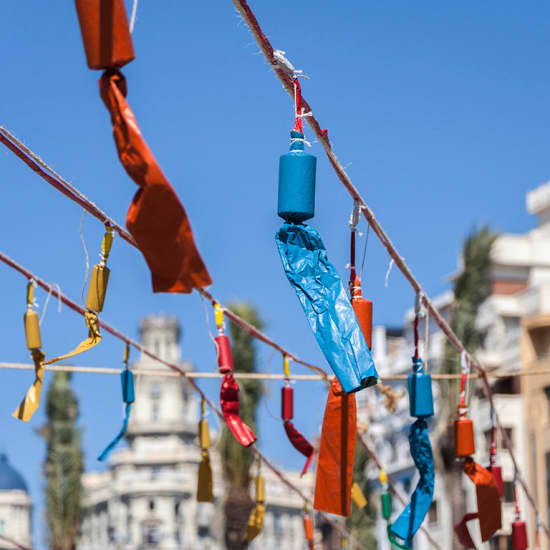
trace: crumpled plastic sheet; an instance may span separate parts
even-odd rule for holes
[[[341,279],[336,270],[328,259],[326,249],[317,231],[307,225],[286,223],[276,233],[276,241],[285,272],[290,283],[295,290],[314,334],[328,362],[346,393],[354,392],[377,383],[377,374],[372,357]]]
[[[434,485],[434,466],[432,449],[428,433],[428,427],[425,419],[418,419],[411,426],[409,432],[409,442],[411,455],[420,474],[420,478],[408,504],[400,515],[390,528],[390,532],[410,546],[414,535],[420,527],[429,509],[433,499]]]
[[[256,441],[256,436],[249,426],[239,417],[239,387],[231,372],[227,373],[222,380],[220,391],[220,402],[225,421],[231,431],[238,442],[245,447],[252,445]]]
[[[195,288],[201,288],[210,285],[212,281],[195,243],[191,227],[185,210],[176,193],[164,175],[142,135],[134,115],[126,99],[126,82],[124,76],[116,70],[109,70],[104,73],[100,80],[100,94],[111,115],[114,137],[120,160],[129,175],[140,188],[134,197],[127,214],[126,225],[144,256],[151,272],[154,292],[190,293]]]
[[[466,525],[468,521],[478,518],[482,542],[489,540],[494,534],[498,530],[502,528],[501,513],[501,505],[498,487],[493,475],[490,471],[477,463],[469,456],[464,462],[464,472],[476,486],[476,492],[478,513],[472,514],[466,514],[462,520],[455,527],[455,532],[460,542],[467,548],[475,548],[470,534]]]
[[[323,421],[319,451],[314,500],[314,509],[347,517],[350,513],[351,501],[351,490],[353,479],[353,468],[357,434],[356,401],[354,394],[346,394],[335,377],[329,389]]]
[[[284,426],[287,436],[293,447],[306,457],[306,461],[302,470],[301,475],[302,476],[306,474],[313,457],[314,449],[310,442],[299,432],[290,420],[284,421]]]

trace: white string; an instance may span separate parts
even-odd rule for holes
[[[80,240],[81,240],[84,252],[86,264],[84,280],[81,293],[81,298],[84,303],[84,294],[88,279],[89,271],[89,257],[84,237],[83,232],[83,227],[84,221],[86,214],[86,210],[83,210],[83,212],[80,224]]]
[[[391,259],[390,260],[389,264],[385,277],[385,288],[389,287],[388,286],[388,282],[390,273],[392,268],[394,264],[394,262],[393,258]]]
[[[130,33],[133,33],[137,14],[138,0],[134,0],[132,8],[131,17],[129,25]]]
[[[426,373],[428,371],[429,351],[429,332],[430,328],[429,323],[429,310],[425,309],[425,324],[424,347],[424,368]]]
[[[463,350],[460,355],[461,369],[463,375],[464,373],[467,377],[464,390],[464,400],[467,404],[467,397],[469,396],[470,386],[470,377],[468,376],[470,373],[470,366],[466,352]]]
[[[363,280],[363,273],[365,264],[367,248],[369,238],[370,230],[370,226],[368,223],[367,228],[367,232],[364,246],[361,265],[360,276],[360,280]],[[358,234],[361,235],[361,233]]]
[[[211,330],[210,325],[209,315],[209,311],[204,298],[201,294],[199,294],[205,313],[205,321],[207,329],[209,336],[214,344],[216,351],[216,357],[219,357],[220,350],[217,342]]]
[[[46,314],[51,295],[55,286],[58,294],[58,313],[61,313],[62,303],[60,296],[61,296],[61,289],[59,283],[53,283],[49,288],[47,296],[44,304],[43,309],[41,316],[39,320],[39,326],[41,326]]]
[[[360,202],[354,199],[354,203],[352,211],[350,215],[349,223],[350,231],[355,232],[360,220],[362,206]]]

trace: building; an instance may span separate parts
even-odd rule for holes
[[[527,194],[527,210],[538,217],[538,226],[525,234],[499,234],[491,251],[491,294],[479,308],[476,325],[483,338],[476,355],[486,369],[505,376],[490,380],[496,412],[512,443],[519,467],[527,478],[531,492],[535,497],[542,521],[550,523],[550,362],[550,181]],[[407,433],[410,422],[407,396],[402,397],[394,414],[383,408],[384,396],[372,392],[363,398],[362,411],[370,425],[370,437],[389,473],[397,480],[403,495],[409,495],[416,483],[414,464],[410,457]],[[373,350],[378,371],[385,374],[406,374],[410,372],[413,346],[412,331],[413,309],[406,312],[404,327],[399,330],[375,327]],[[514,519],[514,467],[510,457],[497,436],[498,462],[502,467],[504,486],[502,515],[503,527],[489,543],[481,544],[476,528],[470,528],[478,549],[505,550],[511,547],[511,524]],[[470,414],[476,430],[476,462],[488,465],[491,431],[491,409],[480,384],[472,383]],[[452,548],[452,516],[441,474],[437,474],[434,504],[425,524],[443,548]],[[438,372],[443,357],[445,337],[432,320],[429,325],[429,350],[423,350],[423,358],[428,357],[429,372]],[[517,492],[522,516],[528,522],[530,543],[534,546],[536,519],[521,488]],[[467,510],[472,512],[476,506],[473,484],[465,477],[463,486]],[[446,293],[435,300],[436,305],[448,320],[453,293]],[[389,550],[383,519],[378,518],[379,550]],[[414,543],[415,550],[426,550],[430,545],[419,531]],[[537,371],[538,375],[519,377],[506,377],[506,372],[521,370]],[[548,542],[541,537],[540,550],[550,550]],[[406,389],[404,382],[392,384],[397,391]],[[369,474],[376,486],[377,471],[371,470]],[[438,385],[434,384],[437,416]],[[423,321],[420,326],[422,342],[425,328]]]
[[[32,546],[31,531],[31,502],[26,482],[16,469],[14,469],[9,462],[6,453],[0,454],[0,535],[17,542],[23,545]],[[19,548],[19,546],[11,544],[7,540],[0,538],[0,550],[10,550]]]
[[[84,492],[84,516],[79,550],[141,550],[156,549],[217,550],[223,548],[223,502],[225,491],[221,474],[221,465],[214,441],[210,454],[214,478],[215,503],[197,503],[195,497],[200,451],[198,440],[199,403],[196,394],[184,379],[164,376],[166,367],[143,355],[131,369],[159,372],[159,376],[136,376],[136,400],[133,406],[126,436],[127,446],[112,453],[108,469],[103,472],[89,472],[83,475]],[[303,502],[264,467],[267,507],[263,531],[249,547],[253,549],[274,550],[302,550],[305,544],[302,523]],[[187,372],[193,369],[192,364],[180,361],[179,337],[181,332],[176,318],[152,315],[141,322],[141,341],[144,346],[163,359],[177,364]],[[297,472],[285,472],[291,480],[306,491],[311,490],[312,474],[301,480]]]

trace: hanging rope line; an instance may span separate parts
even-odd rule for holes
[[[313,109],[300,93],[301,106],[311,114],[307,118],[308,123],[322,145],[329,160],[338,178],[344,186],[354,201],[359,203],[364,217],[387,251],[393,263],[395,263],[412,287],[416,294],[420,294],[422,303],[458,353],[465,352],[471,367],[478,371],[483,382],[483,388],[492,407],[493,401],[492,391],[489,385],[486,371],[479,361],[469,354],[464,345],[429,298],[403,258],[399,253],[367,204],[364,200],[334,153],[326,129],[322,129],[317,119],[313,114]],[[231,0],[250,29],[266,59],[291,97],[294,93],[294,82],[278,61],[274,53],[274,49],[261,28],[258,21],[246,0]],[[538,512],[535,501],[530,493],[513,451],[511,443],[500,421],[499,417],[495,412],[495,422],[502,435],[503,442],[511,458],[520,483],[536,516]],[[542,523],[546,535],[550,540],[550,531],[547,525]]]
[[[20,550],[34,550],[33,548],[20,543],[13,539],[4,535],[0,535],[0,540],[2,540],[14,546]]]
[[[235,372],[233,377],[240,379],[275,381],[288,379],[298,381],[325,381],[325,377],[318,375],[299,375],[293,374],[288,377],[284,374],[258,373],[239,373]],[[120,375],[123,369],[81,366],[55,365],[57,366],[45,366],[45,370],[56,371],[90,373],[95,374]],[[542,376],[548,374],[548,370],[540,369],[541,370],[515,371],[501,373],[497,372],[488,374],[488,378],[500,379],[521,376]],[[137,376],[180,377],[178,373],[139,368],[130,370]],[[206,372],[186,371],[186,377],[197,379],[220,379],[224,376],[218,372]],[[0,362],[0,369],[13,370],[33,370],[35,365],[24,363]],[[431,374],[432,379],[441,380],[458,380],[463,375],[455,374]],[[388,381],[407,381],[407,375],[392,375],[378,378],[381,382]],[[480,379],[479,374],[469,374],[469,379]],[[328,375],[329,380],[333,380],[333,375]]]
[[[157,356],[132,339],[102,320],[99,320],[99,324],[104,330],[145,355],[171,369],[186,379],[191,386],[220,419],[225,422],[223,414],[208,398],[192,377],[180,367]],[[4,254],[0,252],[0,260],[30,280],[32,280],[45,291],[50,292],[68,307],[84,316],[86,312],[83,308],[56,289]],[[284,484],[292,490],[309,505],[313,507],[313,500],[308,497],[277,468],[266,457],[257,447],[253,446],[252,450],[260,459]],[[359,550],[367,550],[341,526],[322,512],[317,512],[323,519],[332,526],[344,537],[353,541]]]

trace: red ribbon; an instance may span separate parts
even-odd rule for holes
[[[200,288],[210,285],[212,281],[195,244],[191,227],[184,208],[173,188],[165,177],[140,132],[136,119],[126,100],[126,82],[124,76],[118,71],[105,71],[100,80],[100,94],[111,115],[115,142],[120,160],[129,175],[140,188],[134,197],[127,214],[126,225],[144,256],[151,271],[154,292],[190,293],[193,288]]]
[[[225,421],[231,431],[238,442],[245,447],[248,447],[254,443],[257,438],[251,429],[239,416],[239,387],[231,372],[228,372],[223,378],[220,391],[220,402]]]
[[[466,514],[462,520],[455,527],[455,531],[460,542],[468,548],[475,548],[472,540],[467,528],[466,523],[473,519],[479,519],[481,538],[483,543],[493,536],[495,532],[501,528],[501,505],[498,486],[491,472],[478,464],[469,456],[464,462],[464,471],[475,485],[476,489],[477,504],[478,512]]]
[[[284,421],[284,426],[287,436],[293,447],[306,457],[306,461],[302,470],[301,476],[305,475],[311,463],[313,457],[314,449],[307,439],[298,431],[290,420]]]

